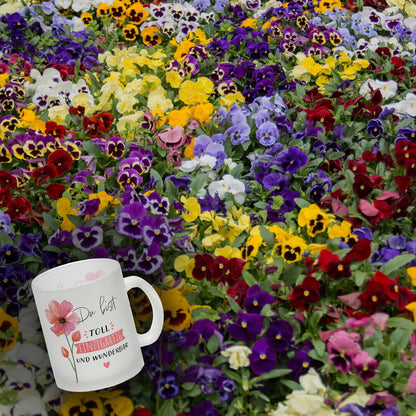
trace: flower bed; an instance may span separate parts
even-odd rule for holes
[[[0,408],[3,414],[20,415],[102,416],[289,415],[416,415],[416,237],[415,233],[416,169],[416,6],[409,0],[315,1],[205,0],[143,4],[138,1],[63,0],[22,2],[10,0],[0,6],[0,253],[2,281],[0,292]],[[143,349],[146,365],[139,375],[125,383],[102,391],[79,393],[62,392],[55,386],[30,287],[31,280],[40,272],[68,262],[95,257],[117,259],[126,274],[140,274],[159,291],[165,313],[164,330],[158,342]],[[138,331],[145,331],[152,319],[147,298],[131,290],[129,295]]]

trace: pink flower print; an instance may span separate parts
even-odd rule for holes
[[[65,300],[60,303],[54,300],[52,300],[48,305],[49,309],[45,311],[48,321],[54,326],[50,329],[57,335],[55,336],[60,336],[64,334],[68,335],[75,330],[76,326],[80,321],[79,316],[75,313],[70,314],[73,308],[73,306],[70,302]]]

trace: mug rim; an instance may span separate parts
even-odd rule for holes
[[[31,285],[32,289],[34,289],[39,292],[62,292],[72,290],[79,290],[81,287],[84,288],[88,286],[96,284],[111,277],[114,272],[119,270],[122,272],[120,263],[117,260],[109,258],[94,258],[92,259],[88,259],[72,261],[43,271],[33,278]],[[94,263],[92,262],[108,263],[114,266],[114,270],[112,270],[108,273],[97,280],[83,282],[82,286],[75,286],[59,288],[53,287],[49,287],[40,284],[51,274],[61,271],[70,267],[74,267],[74,264],[79,265],[82,263]]]

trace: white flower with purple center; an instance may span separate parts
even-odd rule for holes
[[[136,239],[140,239],[142,237],[141,228],[141,222],[143,218],[146,214],[146,209],[141,202],[137,201],[124,207],[120,212],[117,218],[116,224],[116,228],[119,233],[128,237]]]

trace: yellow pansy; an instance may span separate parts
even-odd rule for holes
[[[178,60],[179,61],[183,60],[188,53],[191,48],[195,46],[195,43],[191,41],[188,39],[184,39],[178,46],[174,54],[174,59]]]
[[[257,27],[257,19],[253,18],[246,18],[241,24],[240,26],[243,27],[249,27],[253,29],[256,29]]]
[[[212,234],[203,238],[201,242],[203,246],[206,250],[208,250],[217,245],[222,241],[224,241],[224,236],[220,234]]]
[[[122,133],[127,131],[128,130],[133,130],[140,127],[141,126],[140,119],[141,119],[143,115],[143,111],[138,111],[138,112],[120,117],[117,122],[116,127],[119,133]],[[131,138],[130,139],[134,137],[134,133],[130,133],[132,134],[127,138]]]
[[[305,67],[306,71],[310,74],[315,76],[321,72],[322,70],[322,65],[316,62],[313,58],[313,57],[310,56],[306,58],[301,62],[301,65]]]
[[[1,74],[0,75],[0,87],[4,87],[9,81],[9,74],[7,73],[3,73]]]
[[[220,102],[222,106],[226,106],[228,108],[237,103],[244,103],[245,99],[241,92],[237,92],[233,93],[229,93],[220,97]]]
[[[16,344],[19,333],[19,328],[18,321],[13,317],[5,312],[4,309],[0,308],[0,327],[2,331],[10,331],[10,327],[14,330],[10,334],[10,338],[0,338],[0,352],[9,350],[13,348]]]
[[[142,88],[138,91],[136,91],[140,94],[143,94],[148,93],[155,90],[161,86],[161,82],[160,78],[155,75],[149,74],[148,74],[143,77],[142,83],[143,81]]]
[[[171,100],[167,96],[167,92],[162,86],[158,86],[158,87],[149,93],[148,98],[147,104],[148,108],[152,113],[159,110],[162,114],[166,113],[173,108],[173,104]]]
[[[416,324],[416,302],[412,302],[408,304],[405,308],[411,312],[412,312],[414,321]]]
[[[109,207],[114,209],[120,202],[120,200],[109,194],[104,191],[101,191],[97,193],[93,193],[89,194],[89,200],[97,198],[100,200],[100,204],[98,210],[97,209],[97,214],[101,212],[105,208]]]
[[[334,224],[330,229],[328,232],[328,236],[330,239],[335,238],[339,238],[343,239],[348,238],[351,233],[352,225],[350,222],[346,221],[342,221],[342,223],[340,224]]]
[[[242,247],[241,252],[241,256],[245,261],[249,261],[252,258],[256,257],[258,253],[260,247],[263,243],[263,239],[260,234],[256,235],[253,235],[249,236],[246,242],[244,247]]]
[[[291,263],[299,261],[302,259],[302,256],[305,251],[307,247],[306,243],[303,239],[298,236],[293,236],[286,241],[282,245],[281,255],[287,263]]]
[[[211,210],[212,211],[203,211],[199,216],[199,218],[203,221],[211,222],[212,225],[214,230],[217,231],[224,227],[225,221],[224,217],[215,214],[215,212]]]
[[[48,120],[53,121],[54,121],[58,124],[64,124],[65,126],[65,120],[68,114],[69,114],[69,110],[68,106],[64,105],[60,105],[58,106],[54,106],[48,109]],[[45,125],[44,121],[43,123],[42,121],[43,125]],[[43,128],[42,132],[43,130],[44,132],[44,126]]]
[[[319,253],[323,250],[327,248],[327,244],[317,244],[313,243],[307,245],[307,249],[310,253],[314,254],[318,254]]]
[[[71,222],[68,218],[68,215],[77,215],[78,208],[72,208],[70,200],[66,198],[59,198],[56,204],[56,209],[59,216],[63,218],[63,220],[61,224],[61,229],[67,231],[72,231],[76,229],[76,225]]]
[[[130,416],[134,410],[134,406],[132,400],[125,396],[119,395],[115,397],[111,397],[104,401],[104,407],[107,411],[112,413],[107,413],[116,416]]]
[[[189,256],[185,255],[180,255],[175,259],[174,264],[174,269],[178,272],[185,272],[187,278],[188,277],[192,277],[192,272],[195,262],[194,258],[190,258]]]
[[[170,289],[162,292],[160,298],[163,306],[165,318],[163,329],[167,331],[169,330],[180,331],[189,328],[192,322],[191,308],[187,300],[178,289]]]
[[[210,79],[206,77],[201,77],[196,81],[186,80],[180,85],[179,94],[179,99],[183,102],[188,105],[200,104],[208,102],[209,95],[213,92],[214,87],[214,83]]]
[[[214,108],[213,104],[209,103],[206,103],[202,104],[198,104],[194,106],[190,107],[190,110],[192,118],[200,122],[201,123],[208,123],[211,119],[214,112]]]
[[[412,285],[415,286],[416,286],[416,267],[410,267],[406,270],[411,279]]]
[[[323,66],[322,64],[322,72],[327,75],[330,75],[333,71],[335,68],[338,61],[337,61],[335,57],[331,56],[329,56],[329,57],[325,59],[325,62]]]
[[[298,223],[300,227],[307,226],[307,232],[309,236],[314,237],[316,234],[324,232],[327,228],[330,222],[334,217],[331,215],[327,214],[322,210],[315,204],[312,204],[307,207],[302,208],[299,213],[298,218]]]
[[[316,84],[320,89],[320,91],[325,90],[328,85],[330,85],[330,82],[328,77],[324,75],[320,75],[316,80],[315,82]]]
[[[290,73],[291,78],[294,79],[298,79],[303,81],[307,83],[309,83],[311,79],[311,75],[308,72],[306,67],[301,64],[297,64],[299,65],[295,65]]]
[[[231,247],[230,245],[227,245],[223,247],[219,247],[214,250],[214,255],[217,256],[222,256],[228,258],[226,259],[237,258],[243,258],[242,255],[241,250],[235,247]]]
[[[22,127],[26,127],[32,129],[36,131],[44,132],[45,130],[45,125],[46,123],[42,120],[41,120],[39,115],[36,115],[34,111],[32,109],[28,108],[26,109],[22,109],[20,113],[20,126]]]
[[[188,33],[188,39],[198,44],[204,45],[208,44],[210,40],[208,38],[207,40],[207,35],[200,29],[196,29],[191,32]]]
[[[178,73],[180,72],[176,71],[171,70],[173,71],[168,71],[166,75],[166,80],[171,87],[175,88],[179,88],[180,85],[183,80],[183,77]]]
[[[84,412],[88,411],[90,416],[103,416],[103,405],[101,400],[97,392],[76,392],[72,393],[65,397],[64,402],[60,410],[60,414],[63,416],[72,416],[80,414],[80,409],[85,409]]]
[[[194,197],[186,198],[185,196],[181,196],[181,201],[184,207],[184,211],[182,214],[183,219],[187,222],[191,223],[196,220],[201,212],[201,208],[199,204],[197,199]]]
[[[180,126],[185,127],[189,121],[192,116],[189,107],[186,106],[182,108],[177,110],[172,110],[169,114],[167,118],[168,125],[173,126]]]

